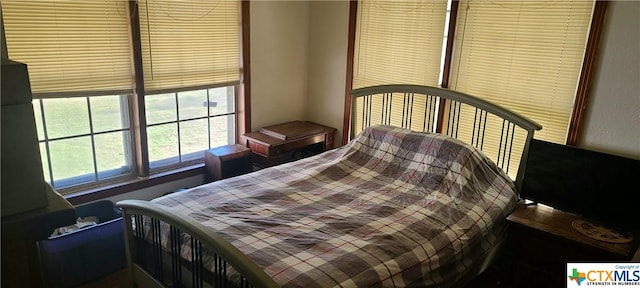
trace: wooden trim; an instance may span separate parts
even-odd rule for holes
[[[194,176],[203,175],[205,171],[204,164],[200,164],[156,174],[144,179],[139,178],[113,184],[66,195],[65,197],[72,205],[77,205],[106,198],[154,186],[179,180]]]
[[[134,163],[135,167],[136,175],[140,177],[144,177],[149,176],[149,166],[148,143],[146,127],[146,120],[145,95],[141,44],[140,33],[140,26],[138,9],[138,5],[136,1],[129,1],[130,28],[132,52],[133,56],[132,60],[134,68],[135,82],[134,95],[130,98],[131,124],[134,146],[136,163]]]
[[[251,131],[251,77],[250,54],[250,0],[242,0],[240,6],[241,4],[241,56],[240,71],[241,69],[240,82],[238,93],[236,106],[237,118],[237,132],[236,139],[237,143],[243,143],[242,139],[242,135]]]
[[[580,134],[582,130],[584,114],[587,104],[593,76],[595,72],[596,60],[604,23],[608,1],[596,1],[592,18],[591,25],[579,80],[574,104],[574,108],[571,117],[569,129],[566,142],[567,145],[577,145]]]
[[[449,88],[450,73],[451,69],[455,36],[457,21],[457,17],[459,4],[459,0],[453,0],[451,4],[450,19],[448,28],[446,49],[445,50],[445,54],[443,72],[443,77],[441,85],[442,88]]]
[[[347,62],[344,107],[343,129],[342,134],[342,145],[348,144],[350,132],[351,104],[351,95],[350,93],[353,87],[353,77],[354,55],[356,27],[357,13],[357,8],[358,4],[357,0],[350,0],[349,17],[348,40]]]
[[[457,18],[459,6],[459,0],[454,0],[451,4],[450,19],[448,29],[447,45],[445,51],[445,55],[443,71],[443,77],[441,85],[442,88],[449,88],[449,85],[451,69],[456,28],[457,24]],[[447,105],[446,101],[440,101],[438,109],[438,116],[436,130],[437,133],[442,133],[444,127],[444,123],[445,113]]]

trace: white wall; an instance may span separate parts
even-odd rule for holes
[[[591,149],[625,156],[640,159],[640,1],[612,1],[608,6],[596,72],[585,117],[584,128],[579,146]]]
[[[348,34],[349,2],[344,0],[342,1],[314,1],[310,3],[309,28],[308,97],[308,103],[306,111],[307,120],[323,124],[337,129],[335,145],[341,143],[342,133],[346,70]]]
[[[308,90],[307,82],[309,7],[309,1],[252,1],[250,5],[250,31],[251,91],[251,107],[252,131],[264,126],[295,120],[305,120],[306,103]]]

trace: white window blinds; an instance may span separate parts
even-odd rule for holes
[[[240,32],[239,1],[171,1],[149,0],[139,1],[141,42],[143,58],[143,68],[145,89],[148,94],[175,89],[183,89],[199,87],[209,87],[233,85],[239,82],[240,66]]]
[[[35,97],[43,98],[50,97],[88,96],[107,95],[131,93],[133,82],[129,37],[127,1],[34,1],[2,0],[2,7],[8,54],[10,59],[28,64],[32,90]]]
[[[382,84],[416,84],[438,86],[447,5],[447,1],[358,1],[356,35],[354,58],[353,88]]]
[[[462,0],[459,9],[451,77],[451,88],[480,97],[513,110],[541,124],[544,128],[535,134],[537,138],[559,143],[565,143],[584,55],[594,2],[581,0],[573,1],[472,1]]]

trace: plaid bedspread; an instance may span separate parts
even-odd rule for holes
[[[512,181],[484,155],[471,146],[443,135],[419,133],[390,126],[375,126],[367,129],[345,146],[316,156],[237,177],[215,182],[153,200],[192,218],[213,229],[253,260],[278,283],[285,287],[402,287],[447,286],[455,281],[493,245],[492,231],[515,208],[516,198]]]

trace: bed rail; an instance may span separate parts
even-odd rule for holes
[[[536,130],[541,130],[542,126],[524,116],[482,99],[463,93],[446,89],[428,86],[395,84],[374,86],[352,90],[351,108],[350,139],[367,127],[380,124],[392,125],[417,131],[442,133],[469,143],[484,152],[502,169],[515,179],[516,189],[520,191],[529,144]],[[518,170],[509,169],[516,165]],[[484,135],[491,135],[487,139]]]
[[[280,287],[251,260],[228,242],[204,226],[189,218],[178,217],[170,208],[151,202],[138,200],[126,200],[117,202],[117,206],[123,209],[123,218],[125,225],[126,249],[132,281],[142,287]],[[206,261],[203,260],[204,249],[215,256],[211,264],[214,268],[213,274],[204,267]],[[227,270],[233,268],[240,276],[237,283],[231,283],[227,276]],[[160,229],[170,229],[170,239],[164,241],[161,236]],[[184,260],[184,245],[190,249],[188,260]],[[209,273],[208,280],[204,273]]]

